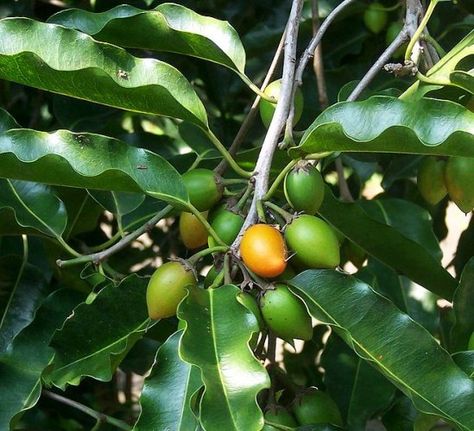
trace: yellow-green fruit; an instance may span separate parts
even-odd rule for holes
[[[324,196],[324,182],[320,173],[313,165],[307,162],[300,162],[295,168],[286,175],[284,185],[284,190],[287,201],[295,211],[301,211],[313,216],[321,206]]]
[[[260,114],[262,121],[266,128],[268,128],[270,124],[273,117],[274,112],[276,108],[276,104],[263,99],[261,99],[259,106]],[[294,106],[294,111],[293,126],[297,123],[301,117],[303,109],[304,102],[303,95],[300,89],[301,88],[297,88],[295,93]],[[278,101],[280,96],[281,86],[281,80],[276,80],[271,83],[265,88],[264,93]]]
[[[197,217],[192,214],[193,213],[182,212],[180,217],[179,224],[179,228],[180,236],[184,244],[187,248],[192,250],[204,246],[207,242],[208,236],[208,232],[206,228]],[[207,212],[201,213],[205,219],[207,216]]]
[[[301,215],[293,220],[287,227],[285,233],[285,238],[289,248],[295,252],[295,255],[292,259],[299,265],[311,268],[334,268],[339,265],[340,259],[339,242],[336,235],[333,230],[326,222],[319,218],[308,215]]]
[[[446,186],[450,197],[455,203],[464,213],[468,213],[474,209],[474,158],[460,157],[451,157],[446,164],[445,177]]]
[[[474,350],[474,331],[471,335],[471,336],[469,340],[468,346],[468,350]]]
[[[424,158],[419,167],[417,178],[417,184],[420,194],[426,201],[432,205],[438,204],[447,194],[447,189],[445,183],[445,177],[446,161],[437,159],[436,157],[429,156]]]
[[[309,341],[312,337],[312,324],[311,319],[302,301],[292,293],[286,285],[282,284],[276,284],[274,289],[267,290],[260,301],[262,315],[268,327],[279,337],[285,340],[300,339]]]
[[[196,280],[192,271],[179,262],[169,262],[160,266],[153,274],[149,281],[147,289],[146,296],[149,317],[153,320],[170,317],[176,315],[178,305],[185,296],[187,292],[186,287],[196,285]]]
[[[339,426],[343,424],[342,418],[338,407],[331,397],[326,393],[319,390],[313,390],[305,393],[296,399],[293,405],[293,412],[300,425],[322,424],[327,423]]]
[[[183,174],[182,178],[188,193],[190,203],[200,211],[204,211],[208,210],[213,206],[221,199],[223,192],[222,178],[213,171],[206,169],[199,168],[187,172]]]

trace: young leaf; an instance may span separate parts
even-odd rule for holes
[[[41,376],[44,370],[53,358],[54,352],[48,345],[56,329],[60,328],[64,321],[70,314],[72,310],[83,297],[76,292],[70,290],[62,289],[51,294],[40,307],[33,322],[16,337],[5,353],[0,355],[0,392],[2,396],[2,406],[0,410],[0,429],[7,430],[14,427],[22,412],[34,406],[37,402],[41,393]]]
[[[14,255],[7,255],[0,257],[0,272],[1,276],[0,287],[0,353],[4,351],[18,333],[33,320],[37,309],[41,304],[48,292],[48,288],[47,283],[40,269],[32,265],[27,262],[28,255],[22,257]]]
[[[73,187],[130,192],[142,192],[154,197],[172,202],[187,201],[187,192],[177,171],[163,158],[149,151],[130,146],[115,139],[93,134],[77,134],[62,130],[51,133],[40,132],[28,129],[11,129],[0,133],[0,173],[5,177]]]
[[[455,352],[467,350],[469,339],[474,331],[474,258],[471,258],[465,266],[461,276],[459,285],[455,292],[453,302],[453,307],[455,318],[455,322],[451,331],[451,351]]]
[[[7,180],[0,179],[0,208],[7,208],[13,211],[17,222],[21,226],[35,229],[45,235],[55,238],[61,237],[67,225],[67,216],[64,204],[57,196],[55,192],[49,187],[45,185],[31,182],[5,179]]]
[[[189,82],[178,70],[166,63],[153,59],[142,59],[132,56],[122,49],[110,44],[96,41],[86,34],[60,26],[43,23],[26,18],[7,18],[0,21],[0,32],[3,41],[0,47],[0,78],[37,88],[126,110],[172,117],[190,121],[202,127],[207,128],[207,116],[203,105]]]
[[[455,156],[474,157],[474,114],[462,106],[450,101],[433,99],[403,100],[386,96],[375,96],[366,100],[357,102],[343,102],[335,104],[323,112],[306,131],[299,146],[290,151],[295,156],[303,153],[346,152],[366,152]],[[444,113],[441,122],[439,113]]]
[[[99,380],[106,381],[110,380],[117,365],[136,340],[140,338],[150,324],[146,308],[146,291],[147,281],[134,275],[125,278],[118,287],[110,284],[102,289],[91,304],[83,303],[74,310],[74,314],[55,335],[51,342],[51,346],[55,349],[56,353],[52,366],[45,378],[49,382],[61,388],[65,388],[67,384],[78,384],[83,376],[89,376]]]
[[[179,356],[179,347],[182,331],[178,331],[174,334],[159,348],[151,374],[145,381],[145,385],[140,400],[142,410],[134,430],[138,431],[156,429],[165,429],[169,431],[186,431],[195,429],[198,423],[191,410],[190,403],[192,394],[202,386],[199,369],[183,361]]]
[[[180,354],[185,361],[199,367],[205,388],[205,392],[201,401],[200,419],[204,429],[235,431],[257,431],[263,427],[263,416],[256,402],[256,395],[269,384],[269,378],[264,368],[253,355],[248,344],[253,332],[258,332],[258,325],[255,316],[237,301],[236,295],[241,291],[235,286],[227,285],[216,289],[207,289],[193,288],[179,307],[178,317],[186,322],[186,328],[181,341]]]
[[[121,5],[102,13],[94,13],[78,9],[69,9],[58,13],[50,18],[49,22],[62,25],[89,34],[96,39],[122,46],[159,51],[168,51],[200,58],[217,63],[243,74],[245,66],[245,51],[237,33],[231,25],[227,22],[200,15],[193,11],[181,5],[169,3],[165,3],[151,10],[145,11],[129,5]]]
[[[474,382],[457,367],[449,355],[427,331],[401,312],[388,300],[375,292],[366,284],[351,276],[345,275],[332,270],[309,270],[300,274],[290,281],[293,291],[303,298],[312,316],[332,326],[357,353],[380,371],[409,397],[413,400],[418,410],[426,413],[443,417],[463,431],[473,430],[474,424]]]
[[[345,203],[337,200],[327,187],[323,203],[319,211],[320,215],[352,241],[359,245],[371,255],[387,265],[393,268],[427,289],[447,299],[451,299],[457,284],[456,280],[441,266],[439,259],[434,257],[420,242],[420,236],[416,241],[411,236],[407,236],[390,225],[371,218],[358,203]]]

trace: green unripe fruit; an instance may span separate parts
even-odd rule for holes
[[[302,211],[313,216],[321,206],[324,196],[324,182],[320,173],[311,163],[305,162],[300,163],[295,168],[286,175],[284,185],[285,196],[288,202],[295,211]]]
[[[333,230],[326,222],[319,218],[308,215],[301,215],[293,220],[287,227],[285,233],[285,238],[289,248],[295,252],[294,261],[298,264],[310,268],[334,268],[338,266],[340,262],[339,242],[336,235]]]
[[[370,4],[365,11],[363,16],[364,22],[367,28],[372,32],[376,34],[380,33],[386,25],[388,20],[388,14],[383,5],[377,2]]]
[[[300,425],[320,424],[327,423],[339,426],[343,424],[341,414],[337,405],[328,394],[319,390],[312,390],[303,394],[301,397],[297,398],[293,404],[293,412]]]
[[[367,258],[367,254],[364,249],[355,243],[349,240],[347,240],[343,245],[343,252],[346,258],[352,262],[356,267],[360,269],[363,265]]]
[[[237,296],[238,301],[254,314],[257,320],[258,325],[260,330],[264,328],[264,323],[262,315],[259,307],[257,301],[254,296],[250,294],[245,292],[240,292]]]
[[[195,286],[197,282],[191,269],[187,268],[182,264],[178,262],[169,262],[160,266],[153,274],[149,281],[147,289],[146,296],[149,317],[153,320],[170,317],[176,315],[178,305],[186,295],[188,286]]]
[[[387,46],[391,44],[395,39],[401,31],[403,29],[403,25],[400,21],[395,21],[390,24],[387,30],[386,35],[386,42]],[[406,43],[402,45],[394,52],[395,53],[391,56],[396,59],[403,57],[407,47]]]
[[[212,171],[207,169],[195,169],[183,174],[182,178],[189,196],[190,203],[200,211],[204,211],[208,210],[213,206],[221,199],[223,191],[222,181],[221,177],[216,174]]]
[[[468,213],[474,209],[474,158],[458,157],[451,157],[446,165],[445,176],[445,182],[450,197],[455,203],[464,213]]]
[[[474,331],[471,335],[471,336],[468,343],[468,350],[474,350]]]
[[[279,337],[285,340],[300,339],[309,341],[312,337],[312,326],[311,319],[302,301],[293,294],[285,284],[276,284],[274,289],[267,290],[260,301],[262,314],[265,322],[270,329]]]
[[[280,406],[276,406],[265,413],[265,420],[269,422],[290,427],[297,427],[298,425],[295,419],[288,410]],[[263,427],[262,431],[278,431],[276,427],[267,424]]]
[[[205,245],[207,241],[208,233],[206,228],[196,216],[192,213],[182,212],[180,216],[179,223],[179,231],[181,239],[183,243],[188,249],[192,250],[201,247]],[[201,214],[205,219],[207,216],[207,211]]]
[[[244,222],[243,216],[235,213],[229,210],[220,210],[214,217],[211,226],[226,245],[231,245],[236,238]],[[209,246],[212,247],[216,245],[214,239],[209,235],[208,242]]]
[[[438,204],[447,194],[447,189],[445,183],[445,176],[446,162],[443,160],[439,160],[435,157],[429,156],[424,158],[419,167],[417,177],[417,185],[420,193],[424,200],[425,200],[432,205]]]
[[[262,121],[266,128],[268,128],[270,124],[273,117],[274,112],[276,108],[276,104],[263,99],[261,99],[259,106],[260,114]],[[304,102],[303,95],[299,87],[295,91],[294,107],[294,111],[293,126],[297,123],[301,117],[303,109]],[[265,88],[264,93],[278,101],[280,96],[281,86],[281,80],[276,80],[271,83]]]

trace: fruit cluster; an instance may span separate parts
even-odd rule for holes
[[[417,181],[418,188],[422,197],[431,205],[437,205],[447,194],[451,199],[465,214],[471,212],[474,208],[474,159],[462,157],[451,157],[447,161],[433,156],[429,156],[424,158],[420,165],[418,170]]]
[[[329,224],[315,215],[323,202],[325,185],[319,170],[310,162],[301,160],[285,175],[283,190],[292,214],[273,204],[278,211],[272,213],[272,206],[267,209],[273,220],[284,220],[282,231],[274,225],[261,222],[250,226],[238,237],[244,223],[244,215],[249,203],[250,193],[241,192],[241,199],[222,202],[224,179],[207,169],[194,169],[183,175],[191,204],[202,216],[184,212],[180,214],[179,228],[182,241],[187,248],[193,250],[207,245],[215,260],[202,283],[203,288],[213,288],[223,284],[224,274],[227,270],[226,280],[241,283],[242,293],[238,300],[255,315],[261,331],[269,330],[277,336],[290,342],[294,339],[310,340],[312,336],[312,322],[303,303],[284,282],[295,276],[295,271],[311,268],[336,268],[340,263],[340,237]],[[199,285],[191,257],[188,261],[180,260],[165,263],[158,268],[150,279],[147,294],[149,315],[153,319],[165,318],[176,314],[177,306],[185,296],[188,288]],[[225,268],[222,261],[225,254],[231,262]],[[240,247],[229,248],[236,240],[240,242]],[[251,189],[250,182],[245,190]],[[223,252],[213,252],[217,248]]]

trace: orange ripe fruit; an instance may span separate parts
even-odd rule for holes
[[[269,225],[263,224],[255,224],[246,230],[243,236],[240,246],[240,254],[246,266],[257,275],[264,277],[276,277],[284,272],[287,264],[286,259],[287,252],[285,243],[282,235],[277,229]]]

